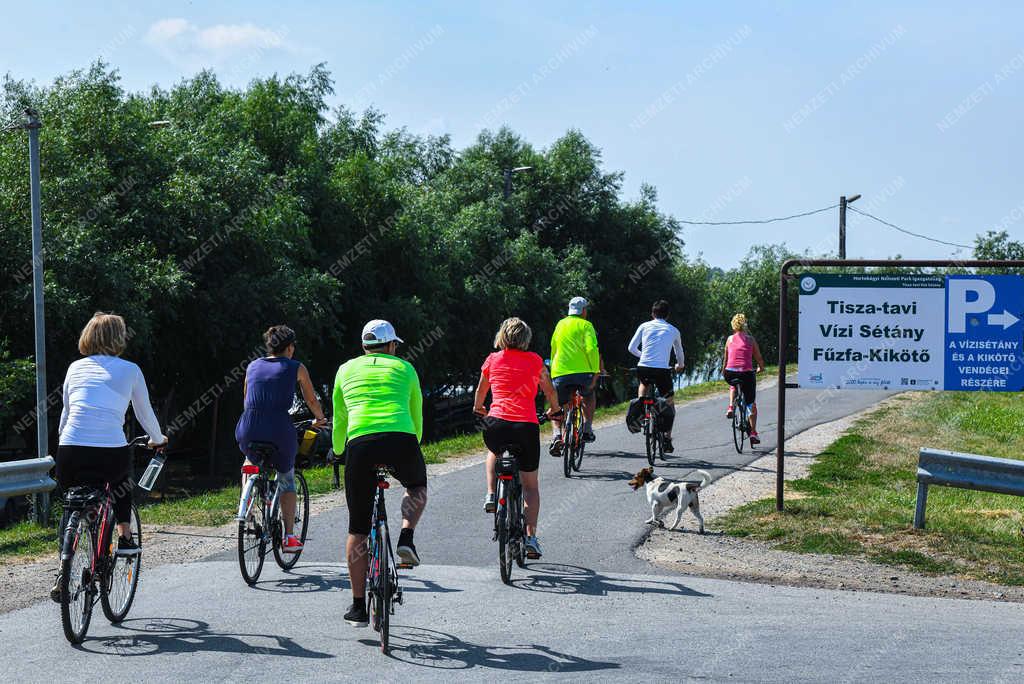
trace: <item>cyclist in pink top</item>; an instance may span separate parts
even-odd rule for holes
[[[749,420],[750,426],[750,445],[760,444],[760,440],[756,430],[757,410],[755,401],[756,397],[756,374],[764,370],[764,362],[757,342],[747,329],[747,320],[744,314],[738,313],[731,320],[732,333],[726,341],[723,363],[723,375],[727,381],[739,379],[745,397],[750,406]],[[727,413],[727,418],[732,419],[734,411],[735,387],[730,386],[730,395]],[[756,370],[753,364],[756,360],[757,365]]]
[[[493,513],[495,509],[495,472],[496,454],[506,448],[517,457],[523,491],[527,535],[526,550],[528,558],[536,559],[542,556],[536,533],[540,502],[538,475],[540,456],[540,436],[536,405],[538,385],[544,393],[549,405],[548,415],[559,412],[560,405],[550,377],[540,356],[527,350],[532,337],[531,329],[521,319],[513,317],[502,322],[494,341],[498,351],[489,355],[483,365],[475,396],[474,413],[485,416],[484,441],[489,450],[485,467],[488,494],[485,500],[485,512]],[[489,412],[484,406],[488,391],[493,396]]]

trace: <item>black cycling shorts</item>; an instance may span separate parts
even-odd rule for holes
[[[734,379],[739,380],[742,391],[746,399],[747,405],[754,405],[756,398],[756,374],[754,370],[746,371],[742,371],[724,370],[724,376],[726,381],[731,383]]]
[[[575,389],[579,388],[581,393],[582,397],[587,398],[593,394],[592,380],[596,374],[592,373],[573,373],[552,378],[552,382],[557,394],[560,405],[565,406],[569,401],[572,396]]]
[[[540,433],[538,424],[527,422],[515,422],[494,418],[487,418],[483,436],[485,444],[491,452],[499,455],[506,451],[516,457],[520,471],[525,472],[533,472],[538,470],[540,461]]]
[[[73,486],[90,486],[101,489],[110,483],[116,522],[122,523],[130,522],[132,498],[134,487],[131,476],[132,462],[132,453],[130,447],[95,447],[72,445],[58,445],[56,467],[57,482],[64,493]]]
[[[345,478],[346,499],[349,512],[349,534],[367,535],[370,531],[373,503],[377,481],[377,465],[388,465],[394,476],[406,490],[427,486],[427,476],[425,462],[416,436],[410,433],[398,432],[383,432],[358,437],[348,442],[346,447]]]
[[[646,385],[655,385],[661,397],[666,398],[673,396],[674,392],[671,369],[654,368],[637,366],[637,375],[640,382]]]

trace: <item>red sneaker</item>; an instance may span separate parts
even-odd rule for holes
[[[303,543],[294,535],[286,535],[286,536],[282,543],[282,552],[287,553],[297,553],[303,551]]]
[[[749,438],[750,444],[755,445],[760,444],[760,440],[758,434],[755,432],[751,432]]]
[[[732,419],[734,415],[734,407],[730,404],[727,409],[726,416],[727,419]]]

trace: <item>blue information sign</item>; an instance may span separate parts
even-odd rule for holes
[[[1024,280],[1024,276],[1010,275],[949,275],[946,284],[945,390],[1024,391]]]

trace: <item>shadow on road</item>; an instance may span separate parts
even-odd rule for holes
[[[464,641],[451,634],[429,629],[392,625],[390,633],[391,657],[412,665],[443,670],[462,670],[477,667],[520,672],[541,672],[562,673],[585,672],[620,668],[618,663],[594,661],[559,652],[542,645],[487,646]],[[378,642],[372,639],[362,639],[361,643],[376,646]]]
[[[656,464],[655,469],[662,468],[697,469],[728,471],[734,472],[738,471],[757,472],[774,472],[774,469],[767,468],[755,467],[751,464],[741,465],[736,464],[716,463],[702,460],[671,459],[667,461],[660,461]],[[765,455],[759,452],[754,452],[753,456],[758,457]]]
[[[209,652],[236,653],[259,655],[274,655],[312,659],[323,659],[335,657],[329,654],[307,649],[288,637],[267,634],[221,633],[211,631],[208,623],[199,620],[170,618],[137,618],[127,620],[114,627],[124,631],[123,635],[88,641],[79,648],[90,652],[122,656],[138,656],[162,653],[186,653]]]
[[[512,586],[520,589],[545,593],[564,594],[579,594],[591,596],[605,596],[616,593],[656,594],[685,597],[707,597],[711,595],[700,592],[674,581],[652,578],[635,579],[607,577],[587,568],[563,564],[536,563],[527,565],[530,576],[512,580]]]
[[[253,589],[278,593],[307,593],[312,592],[346,590],[351,588],[347,573],[339,574],[337,567],[300,566],[290,571],[285,571],[287,577],[263,580],[254,585]],[[419,579],[414,576],[402,573],[400,581],[404,591],[411,592],[450,593],[459,592],[463,590],[445,587],[431,580]]]

